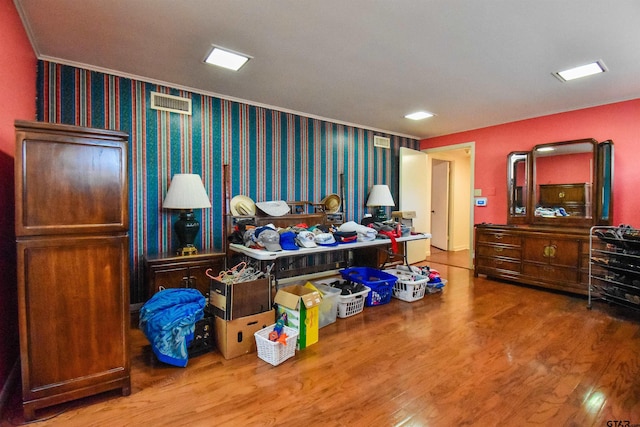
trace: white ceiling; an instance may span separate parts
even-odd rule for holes
[[[39,58],[282,110],[402,135],[424,138],[640,97],[640,0],[185,0],[14,0]],[[213,43],[254,57],[237,73],[202,62]],[[553,72],[599,59],[607,65],[609,72],[564,84],[552,76]],[[405,114],[422,109],[435,113],[436,117],[417,122],[402,118]]]

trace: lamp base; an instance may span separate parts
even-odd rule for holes
[[[384,207],[380,206],[378,206],[375,211],[374,217],[377,222],[382,222],[387,221],[387,217],[386,212]]]
[[[186,246],[177,249],[176,254],[180,256],[196,255],[198,252],[197,248],[194,246]]]
[[[195,217],[194,212],[185,210],[180,213],[179,218],[173,226],[179,241],[179,247],[176,251],[177,255],[193,255],[199,253],[193,243],[200,227],[199,223]]]

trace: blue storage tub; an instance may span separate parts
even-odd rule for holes
[[[394,285],[398,278],[393,275],[377,269],[368,267],[351,267],[339,271],[343,279],[362,284],[372,289],[367,296],[365,303],[368,307],[373,306],[382,305],[390,302],[393,292]]]

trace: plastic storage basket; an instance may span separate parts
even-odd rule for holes
[[[363,284],[371,289],[371,291],[366,298],[365,305],[369,307],[372,306],[382,305],[390,302],[393,291],[393,287],[398,277],[384,271],[368,267],[353,267],[345,269],[339,271],[344,279]]]
[[[367,297],[371,290],[370,288],[365,286],[365,290],[360,292],[348,295],[338,295],[338,306],[337,317],[342,318],[346,318],[357,314],[362,312],[364,308]]]
[[[389,269],[385,271],[398,277],[398,279],[393,287],[393,297],[404,301],[411,302],[419,300],[423,298],[427,289],[429,278],[426,276],[406,271],[395,269]]]
[[[335,322],[337,318],[339,297],[341,293],[341,290],[321,283],[314,283],[314,285],[322,294],[322,301],[319,307],[319,328],[321,328]]]
[[[288,359],[294,356],[296,348],[298,333],[296,329],[285,326],[283,330],[287,335],[286,346],[279,342],[270,341],[268,337],[271,332],[273,331],[275,324],[274,324],[254,333],[256,341],[258,357],[274,366],[276,366]]]

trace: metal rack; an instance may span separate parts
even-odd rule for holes
[[[589,273],[588,308],[592,307],[592,299],[597,298],[612,303],[635,309],[640,311],[640,230],[628,226],[622,225],[618,227],[604,226],[595,226],[590,229]]]

